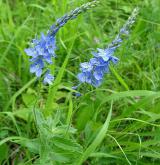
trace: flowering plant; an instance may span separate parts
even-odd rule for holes
[[[87,83],[92,85],[96,87],[100,85],[101,85],[104,76],[109,70],[109,66],[110,62],[112,62],[116,65],[119,59],[113,55],[116,50],[121,44],[123,40],[124,36],[125,38],[129,35],[129,31],[131,27],[135,21],[136,17],[138,13],[138,8],[135,8],[132,13],[125,25],[121,28],[119,33],[110,45],[108,45],[108,47],[104,49],[97,49],[97,52],[92,52],[93,56],[94,57],[90,59],[89,62],[85,62],[80,64],[80,72],[77,77],[81,83]]]
[[[48,67],[48,64],[52,64],[52,58],[55,58],[56,56],[55,52],[56,48],[56,40],[55,38],[57,33],[60,29],[62,27],[70,20],[72,20],[82,13],[97,5],[98,1],[96,0],[87,3],[74,10],[73,10],[69,13],[58,19],[57,19],[56,23],[51,26],[46,36],[42,32],[40,39],[33,39],[31,43],[31,47],[26,49],[25,50],[26,54],[31,57],[30,62],[31,62],[30,71],[31,73],[35,73],[36,77],[41,77],[43,73],[44,68],[46,72],[44,75],[44,84],[52,84],[53,79],[54,81],[54,77],[50,72],[50,71]]]

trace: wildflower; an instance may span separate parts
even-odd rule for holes
[[[61,27],[63,27],[69,20],[73,20],[73,19],[77,18],[77,16],[84,12],[85,12],[93,7],[95,7],[99,2],[98,0],[94,0],[91,2],[87,2],[89,3],[84,4],[81,6],[73,10],[69,13],[66,14],[62,17],[58,19],[57,19],[56,23],[51,26],[49,31],[48,33],[52,35],[55,35]]]
[[[50,84],[51,86],[53,79],[54,81],[54,75],[53,77],[50,73],[50,70],[48,70],[44,76],[44,80],[43,83],[46,84]]]
[[[48,68],[48,64],[52,64],[52,58],[55,58],[56,56],[55,52],[56,50],[56,38],[55,40],[56,34],[59,30],[62,27],[70,20],[71,20],[75,19],[78,15],[95,6],[97,6],[96,5],[98,1],[96,0],[93,1],[88,3],[87,3],[74,10],[69,13],[58,19],[57,19],[56,23],[51,26],[49,31],[48,31],[47,35],[44,35],[42,32],[40,39],[33,39],[30,48],[25,49],[26,54],[31,57],[30,62],[31,62],[30,71],[32,73],[36,73],[34,74],[38,77],[41,77],[43,73],[46,69],[48,70],[44,77],[44,83],[47,84],[51,84],[51,83],[54,79],[54,77],[50,74],[50,70]]]
[[[97,52],[93,52],[93,54],[94,58],[91,58],[89,62],[82,63],[80,68],[81,72],[81,73],[78,74],[78,79],[82,82],[84,83],[85,82],[90,84],[96,87],[100,85],[102,83],[103,75],[109,71],[109,64],[112,60],[113,63],[117,63],[119,59],[113,56],[112,57],[113,49],[104,49],[106,50],[101,49],[97,49]]]
[[[52,57],[55,57],[56,44],[55,37],[53,36],[47,35],[46,37],[42,32],[40,40],[34,39],[32,42],[32,47],[27,49],[25,49],[25,51],[27,54],[27,55],[31,57],[30,61],[31,63],[30,67],[30,71],[31,73],[35,73],[36,77],[41,77],[41,76],[43,72],[44,66],[48,64],[52,64]],[[49,81],[54,80],[52,79],[50,74],[45,74],[48,76],[45,76],[44,81],[47,85],[47,83],[50,84],[52,83]]]
[[[44,64],[42,60],[43,59],[36,59],[32,65],[31,63],[30,70],[31,73],[35,73],[37,77],[40,77],[42,73],[42,70],[44,66]]]
[[[116,50],[121,44],[123,40],[123,38],[129,35],[129,30],[135,21],[135,19],[138,13],[138,9],[136,8],[131,15],[125,25],[121,28],[119,33],[110,45],[105,49],[97,49],[97,52],[92,52],[93,58],[90,59],[89,62],[85,62],[80,64],[80,71],[81,71],[77,76],[77,77],[81,83],[87,83],[92,85],[96,87],[100,86],[104,77],[105,73],[108,73],[109,69],[110,62],[111,62],[116,65],[119,60],[117,57],[113,56],[113,55]]]

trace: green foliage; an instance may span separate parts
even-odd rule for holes
[[[4,159],[5,161],[8,157],[8,152],[9,148],[8,148],[7,144],[4,144],[0,146],[0,155],[1,155],[0,159],[0,163],[1,165]]]
[[[160,82],[160,0],[121,0],[117,1],[113,0],[100,0],[99,6],[70,22],[58,32],[57,37],[58,50],[54,64],[51,68],[57,77],[52,87],[44,86],[29,73],[29,61],[24,51],[31,39],[40,34],[41,31],[45,32],[56,19],[62,16],[67,12],[83,3],[88,2],[87,0],[49,0],[45,1],[35,0],[0,0],[0,164],[4,165],[8,164],[25,165],[59,165],[63,164],[118,165],[128,164],[149,165],[160,165],[160,159]],[[91,56],[90,52],[98,47],[104,48],[116,35],[121,27],[128,17],[135,6],[140,6],[140,14],[130,36],[117,51],[115,55],[119,57],[120,61],[116,68],[112,66],[110,73],[106,76],[102,86],[96,89],[86,85],[80,86],[78,90],[83,95],[77,98],[72,87],[78,83],[76,76],[78,72],[80,62],[88,60]]]

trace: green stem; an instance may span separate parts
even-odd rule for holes
[[[55,100],[56,93],[58,89],[58,87],[60,83],[62,78],[65,71],[65,69],[66,67],[71,54],[71,51],[73,47],[75,39],[75,36],[72,42],[71,46],[68,51],[68,53],[58,73],[57,78],[56,78],[54,83],[53,86],[50,87],[46,103],[45,110],[45,115],[47,115],[47,116],[51,113],[52,109],[52,105]]]

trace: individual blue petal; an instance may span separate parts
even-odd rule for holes
[[[90,72],[81,72],[83,73],[79,73],[77,77],[78,77],[79,81],[83,82],[81,83],[88,82],[86,83],[91,83],[92,79],[92,77],[90,76],[92,76]]]
[[[44,58],[47,63],[52,64],[52,62],[53,64],[52,59],[50,55],[46,56]]]
[[[92,70],[92,66],[89,62],[85,62],[80,64],[81,68],[81,70],[86,71],[91,71]]]
[[[40,77],[42,74],[42,69],[40,68],[38,68],[35,73],[37,77]]]
[[[77,76],[77,77],[79,80],[79,81],[83,82],[82,83],[86,81],[86,77],[85,73],[79,73]]]
[[[98,57],[96,58],[101,57],[104,61],[108,61],[109,60],[109,56],[110,54],[104,50],[102,49],[97,48],[98,52],[98,53],[95,54],[95,57]]]
[[[113,56],[112,55],[111,60],[115,65],[119,60],[117,57]]]
[[[45,41],[47,37],[44,35],[45,34],[41,32],[41,41]]]
[[[104,50],[107,57],[108,56],[109,57],[114,53],[115,49],[116,48],[108,48]]]
[[[108,73],[109,71],[109,63],[103,66],[101,66],[101,70],[105,73]]]
[[[93,73],[93,77],[94,76],[96,80],[101,80],[103,77],[103,73],[101,72],[96,71]]]
[[[99,48],[97,48],[97,49],[99,53],[104,53],[104,50]]]
[[[47,47],[48,46],[53,45],[55,45],[56,41],[54,36],[47,35],[46,42]]]
[[[42,59],[38,59],[36,62],[38,66],[39,64],[39,68],[44,68],[44,63]]]
[[[102,58],[105,62],[109,61],[109,56],[104,55],[106,56],[101,56]]]
[[[44,55],[44,48],[39,45],[36,45],[35,48],[36,51],[38,56],[43,55]]]
[[[36,54],[35,49],[33,48],[29,48],[24,50],[28,56],[34,57]]]
[[[47,72],[44,77],[43,83],[46,84],[50,84],[51,85],[53,83],[54,77],[51,73],[50,75],[50,71],[47,71]]]
[[[31,64],[30,67],[30,71],[31,73],[35,73],[37,69],[37,65],[34,63],[35,64]]]
[[[103,80],[96,80],[96,79],[92,81],[92,85],[95,87],[97,87],[101,85],[102,81]]]
[[[50,46],[47,48],[48,53],[53,57],[56,57],[55,50],[57,48]]]
[[[85,72],[85,82],[86,82],[90,84],[92,83],[92,76],[91,72]]]
[[[35,73],[37,77],[40,77],[42,74],[42,69],[44,68],[44,64],[42,60],[43,59],[36,59],[38,60],[34,61],[33,65],[32,63],[30,67],[30,72],[33,73]]]
[[[40,77],[42,73],[42,68],[39,68],[41,67],[37,64],[32,64],[30,67],[30,71],[31,73],[35,73],[37,77]]]
[[[90,59],[90,63],[93,67],[93,65],[98,65],[99,64],[99,60],[96,58],[92,58]]]

